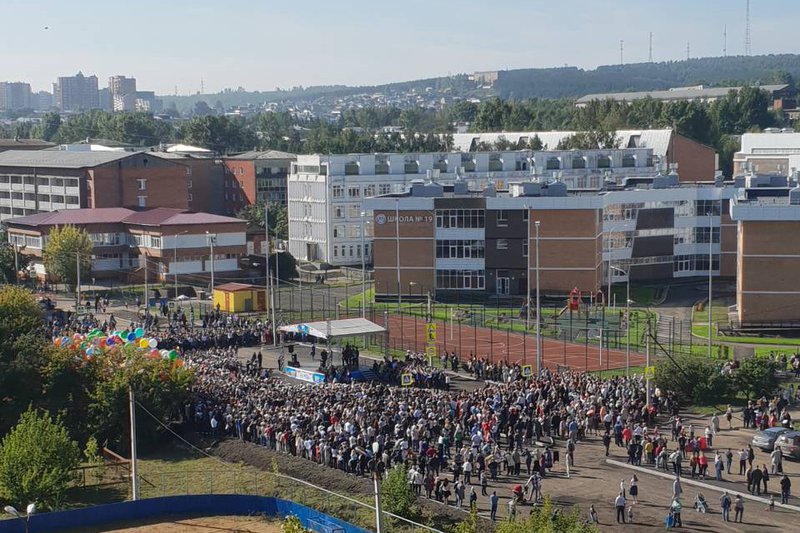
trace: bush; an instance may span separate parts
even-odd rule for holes
[[[23,508],[30,503],[36,503],[46,508],[57,508],[63,503],[65,494],[69,484],[73,477],[73,472],[79,463],[80,453],[77,443],[71,440],[60,419],[52,420],[49,415],[30,410],[23,413],[15,427],[4,437],[0,446],[0,497],[9,501],[14,505]]]
[[[305,533],[311,531],[303,527],[300,520],[297,516],[291,515],[286,517],[283,521],[281,525],[281,533]]]
[[[720,364],[714,361],[692,356],[686,355],[675,357],[675,362],[667,358],[660,359],[656,365],[655,381],[657,386],[664,391],[670,391],[676,394],[678,398],[686,400],[696,404],[704,404],[710,402],[721,402],[731,394],[731,381],[728,377],[721,374]]]
[[[413,518],[414,514],[414,505],[416,501],[416,497],[408,481],[407,468],[403,465],[399,465],[388,471],[386,479],[382,482],[380,487],[382,500],[382,505],[384,510],[405,518]]]
[[[497,533],[595,533],[599,531],[597,527],[586,523],[581,518],[577,507],[570,514],[565,514],[555,507],[549,497],[545,497],[542,506],[533,509],[529,517],[524,519],[518,516],[517,520],[513,522],[507,520],[501,523],[496,529]]]

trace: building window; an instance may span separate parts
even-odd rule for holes
[[[361,190],[360,187],[349,187],[348,190],[348,196],[351,198],[359,198],[361,194]]]
[[[485,289],[485,274],[483,270],[436,270],[436,281],[437,289],[441,289],[445,290],[452,289],[481,290]]]
[[[481,209],[451,209],[447,210],[436,210],[436,228],[442,228],[479,229],[485,227],[485,211]]]
[[[611,159],[609,156],[605,155],[601,155],[597,157],[597,168],[611,168]]]
[[[137,179],[137,190],[141,191],[145,191],[147,188],[147,179]]]
[[[507,250],[508,248],[509,243],[508,239],[498,239],[496,242],[496,248],[499,250]]]
[[[193,197],[192,193],[188,193],[188,201],[191,202],[193,201]]]
[[[391,193],[391,185],[389,184],[383,183],[378,185],[379,195],[386,195]]]
[[[147,200],[147,196],[137,196],[137,207],[142,208],[146,207]]]
[[[523,240],[522,252],[522,256],[524,257],[528,257],[529,244],[527,240],[525,240],[524,242]]]
[[[546,164],[546,169],[549,170],[559,170],[561,166],[560,160],[556,157],[551,157],[547,159]]]
[[[333,257],[338,257],[338,246],[333,246]]]
[[[627,154],[623,156],[622,161],[622,167],[625,168],[632,168],[636,166],[636,157],[631,154]]]
[[[530,211],[528,209],[524,209],[522,213],[522,217],[523,221],[527,222],[529,219],[529,215]]]
[[[353,257],[353,254],[354,248],[351,244],[349,247],[349,257]]]
[[[193,186],[193,181],[194,180],[190,179],[188,180],[187,181],[187,188],[191,189]]]
[[[159,236],[152,236],[150,237],[151,247],[154,248],[161,248],[161,237]]]
[[[586,161],[584,157],[580,156],[574,156],[572,160],[572,168],[575,169],[585,169],[586,167]]]
[[[462,258],[473,259],[482,259],[485,255],[485,244],[483,240],[436,240],[436,257],[442,259],[458,259]]]
[[[371,197],[375,196],[376,187],[375,184],[370,184],[366,186],[365,191],[364,193],[365,197]]]
[[[334,185],[332,188],[332,197],[335,198],[342,198],[344,190],[343,186],[338,185]]]
[[[718,200],[697,200],[696,203],[696,211],[695,209],[696,216],[720,216],[721,206],[721,202]]]
[[[508,226],[508,211],[506,210],[498,210],[497,213],[497,225],[500,226]]]
[[[349,218],[359,218],[360,216],[361,210],[359,204],[354,204],[356,205],[350,205],[349,207],[348,214]]]
[[[335,207],[334,208],[334,218],[338,219],[342,219],[345,218],[344,215],[344,208],[339,206]]]

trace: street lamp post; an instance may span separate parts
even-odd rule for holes
[[[365,236],[365,229],[366,227],[365,222],[366,212],[362,210],[360,214],[361,218],[361,256],[362,284],[361,307],[361,317],[365,319],[366,313],[366,259]]]
[[[178,233],[173,236],[173,250],[174,254],[173,261],[175,270],[174,273],[174,290],[175,294],[174,296],[177,307],[178,299],[178,283],[177,260],[177,244],[178,236],[188,233],[188,230]]]
[[[526,243],[527,247],[526,262],[527,260],[526,281],[527,288],[526,315],[526,335],[530,328],[531,310],[531,285],[530,281],[531,267],[531,260],[530,247],[531,233],[530,214],[528,205],[523,206],[526,214],[527,238]]]
[[[215,243],[216,239],[216,235],[210,233],[206,230],[207,240],[210,247],[210,277],[211,286],[210,284],[212,303],[213,308],[213,293],[215,282],[215,273],[214,269],[215,265],[214,248]]]
[[[631,302],[630,295],[630,271],[626,272],[620,268],[611,266],[615,270],[625,275],[627,280],[626,285],[626,376],[630,376],[630,306]]]
[[[539,249],[540,221],[536,220],[535,223],[535,240],[536,270],[535,274],[536,288],[536,354],[537,376],[541,376],[542,366],[542,348],[540,330],[541,319],[540,296],[540,278],[539,274],[540,270]]]
[[[18,511],[14,506],[8,505],[4,506],[4,511],[8,514],[20,520],[24,523],[25,532],[28,533],[30,530],[30,526],[29,522],[32,515],[36,513],[36,503],[31,503],[27,505],[26,512],[24,515]]]

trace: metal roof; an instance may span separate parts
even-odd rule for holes
[[[15,147],[37,147],[46,148],[55,145],[49,142],[38,139],[10,139],[2,138],[0,141],[0,147],[13,149]]]
[[[34,151],[10,150],[0,153],[0,167],[32,167],[78,169],[96,167],[131,157],[142,155],[142,152],[133,152],[85,151],[79,152],[38,150]]]
[[[224,284],[214,287],[214,290],[229,292],[236,292],[248,290],[265,290],[265,287],[241,283],[232,282]]]
[[[239,154],[227,157],[225,159],[244,160],[283,160],[281,159],[294,160],[297,158],[296,154],[274,150],[270,150],[266,151],[249,151]]]
[[[360,336],[361,335],[386,332],[385,328],[369,320],[362,318],[355,318],[351,319],[346,319],[312,322],[282,326],[279,330],[287,332],[298,333],[298,326],[307,326],[309,335],[322,339],[342,337]]]
[[[136,211],[125,208],[116,207],[114,208],[79,209],[60,210],[9,219],[5,222],[12,225],[41,226],[79,225],[96,224],[121,223],[132,225],[156,226],[183,225],[205,225],[231,223],[246,223],[240,219],[207,213],[194,213],[172,208],[156,208],[143,211]]]
[[[726,96],[731,91],[738,91],[743,87],[710,87],[708,88],[690,87],[666,90],[611,93],[604,93],[590,94],[582,97],[575,101],[579,104],[599,100],[605,100],[609,99],[619,101],[628,101],[647,98],[648,97],[658,100],[687,100],[696,99],[719,98]],[[771,92],[782,90],[788,87],[787,83],[779,85],[762,85],[758,88]]]

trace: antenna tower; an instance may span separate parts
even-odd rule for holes
[[[653,61],[653,34],[651,31],[649,34],[649,47],[648,62],[652,63]]]
[[[204,94],[204,82],[203,78],[201,78],[200,83],[200,93],[203,94]]]
[[[620,40],[620,64],[621,66],[624,65],[624,40]]]
[[[745,38],[745,55],[750,56],[752,51],[751,48],[751,37],[750,14],[750,0],[746,0],[746,15]]]
[[[686,56],[687,62],[690,58],[690,42],[687,42],[686,49]]]
[[[723,56],[727,58],[727,25],[725,25],[723,35],[724,39],[723,44]]]

